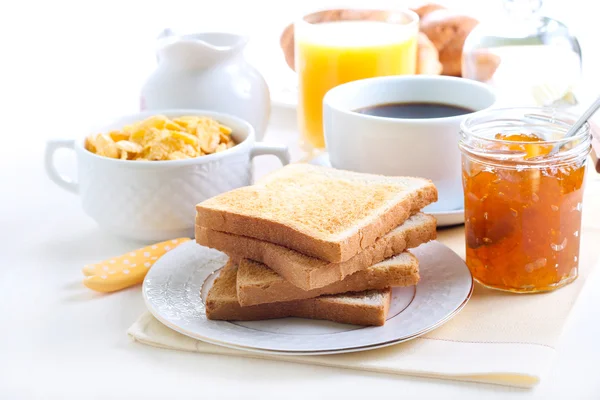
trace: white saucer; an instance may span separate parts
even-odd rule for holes
[[[451,210],[445,211],[429,211],[427,206],[423,211],[435,217],[437,221],[437,227],[445,227],[458,225],[464,223],[464,209]],[[309,162],[312,164],[329,167],[331,166],[328,153],[322,153]]]
[[[201,246],[192,241],[177,247],[159,259],[146,276],[143,286],[143,296],[149,311],[161,322],[172,329],[193,338],[222,346],[256,352],[292,355],[309,355],[351,352],[387,346],[412,339],[436,328],[451,318],[464,307],[471,295],[473,287],[472,277],[463,260],[454,252],[439,242],[433,241],[411,250],[419,258],[421,279],[417,287],[397,288],[393,290],[392,303],[386,324],[381,327],[365,327],[322,321],[294,318],[246,322],[211,321],[206,318],[204,300],[219,270],[227,262],[227,256],[221,252]]]
[[[433,216],[436,218],[438,227],[446,227],[464,224],[465,219],[464,214],[464,209],[455,210],[451,211],[428,211],[425,207],[424,212]]]

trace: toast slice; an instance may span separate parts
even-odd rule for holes
[[[404,222],[410,215],[437,200],[437,191],[432,182],[426,179],[409,177],[390,177],[352,172],[305,164],[291,164],[269,175],[253,186],[242,187],[213,197],[197,205],[196,225],[213,230],[250,237],[284,246],[310,256],[331,262],[341,262],[346,261],[373,244],[376,240]]]
[[[288,302],[283,302],[243,307],[238,303],[236,289],[237,265],[230,261],[223,269],[209,291],[206,301],[206,314],[208,319],[215,320],[241,320],[245,321],[293,317],[330,320],[336,322],[359,325],[383,325],[387,317],[391,300],[391,289],[373,290],[357,293],[349,293]]]
[[[406,249],[415,247],[436,238],[436,222],[435,217],[421,213],[417,213],[367,248],[347,261],[339,263],[333,263],[310,257],[298,252],[279,245],[243,236],[229,234],[196,226],[196,240],[199,244],[219,250],[239,258],[245,258],[260,262],[276,272],[293,285],[303,290],[311,290],[323,287],[342,280],[347,276],[371,266],[388,258],[401,253]]]
[[[237,294],[238,302],[243,306],[314,298],[322,295],[355,292],[392,287],[399,287],[417,285],[419,278],[418,259],[409,252],[404,252],[351,275],[342,280],[317,289],[305,291],[293,285],[265,265],[248,259],[242,259],[239,263],[237,275]]]

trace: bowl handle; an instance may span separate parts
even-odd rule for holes
[[[265,155],[273,155],[277,157],[284,166],[290,163],[291,157],[289,150],[287,146],[271,145],[259,142],[256,142],[250,153],[250,157],[253,158],[256,156]]]
[[[69,177],[63,176],[58,172],[54,163],[54,155],[57,149],[64,148],[74,150],[74,140],[68,139],[70,140],[51,140],[47,142],[46,147],[44,165],[45,163],[45,169],[47,174],[52,181],[64,189],[73,193],[78,193],[79,184]]]

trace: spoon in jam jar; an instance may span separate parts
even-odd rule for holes
[[[566,139],[571,137],[577,134],[577,133],[583,126],[596,112],[600,107],[600,97],[598,97],[585,111],[577,121],[570,127],[566,133],[561,139]],[[549,117],[538,115],[530,114],[525,116],[528,118],[550,122],[554,119]],[[552,155],[558,152],[563,145],[558,145],[548,154]]]
[[[561,141],[569,138],[576,135],[579,131],[589,120],[600,108],[600,97],[598,97],[585,111],[577,121],[570,127],[566,133],[561,139]],[[549,153],[545,155],[553,155],[559,152],[565,143],[556,145]],[[528,118],[547,121],[552,120],[552,118],[545,117],[537,115],[526,115]]]
[[[568,138],[574,136],[581,128],[591,117],[600,107],[600,97],[598,97],[586,111],[582,115],[572,126],[569,130],[564,136],[564,138]]]
[[[578,120],[574,123],[563,137],[563,140],[571,137],[576,135],[579,131],[588,121],[596,112],[600,107],[600,97],[598,97],[585,111]],[[566,142],[565,143],[557,145],[550,151],[549,155],[553,155],[559,152]]]

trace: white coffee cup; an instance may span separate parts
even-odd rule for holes
[[[199,110],[158,110],[125,116],[100,126],[87,133],[99,133],[111,131],[158,114],[173,117],[185,115],[207,116],[215,119],[221,123],[232,128],[232,136],[237,143],[234,147],[218,153],[183,160],[161,161],[133,161],[108,158],[94,154],[84,148],[85,137],[75,140],[52,140],[47,143],[45,165],[48,177],[61,187],[80,196],[84,211],[97,222],[100,227],[122,237],[144,241],[158,241],[193,235],[195,222],[195,204],[220,193],[251,184],[251,159],[256,156],[269,154],[277,156],[285,166],[291,160],[287,147],[256,143],[254,129],[247,121],[222,113]],[[74,149],[77,162],[78,180],[63,176],[57,170],[54,164],[54,153],[61,148]]]
[[[435,212],[445,212],[463,209],[463,192],[461,178],[461,159],[458,143],[460,122],[471,113],[452,117],[415,119],[401,118],[390,118],[368,115],[354,111],[362,108],[391,103],[436,103],[463,107],[475,112],[490,108],[497,99],[491,88],[477,81],[444,76],[421,76],[413,75],[380,77],[350,82],[331,89],[324,97],[324,130],[326,146],[332,167],[341,169],[392,176],[416,176],[431,179],[439,190],[438,202],[427,207],[424,211]]]

